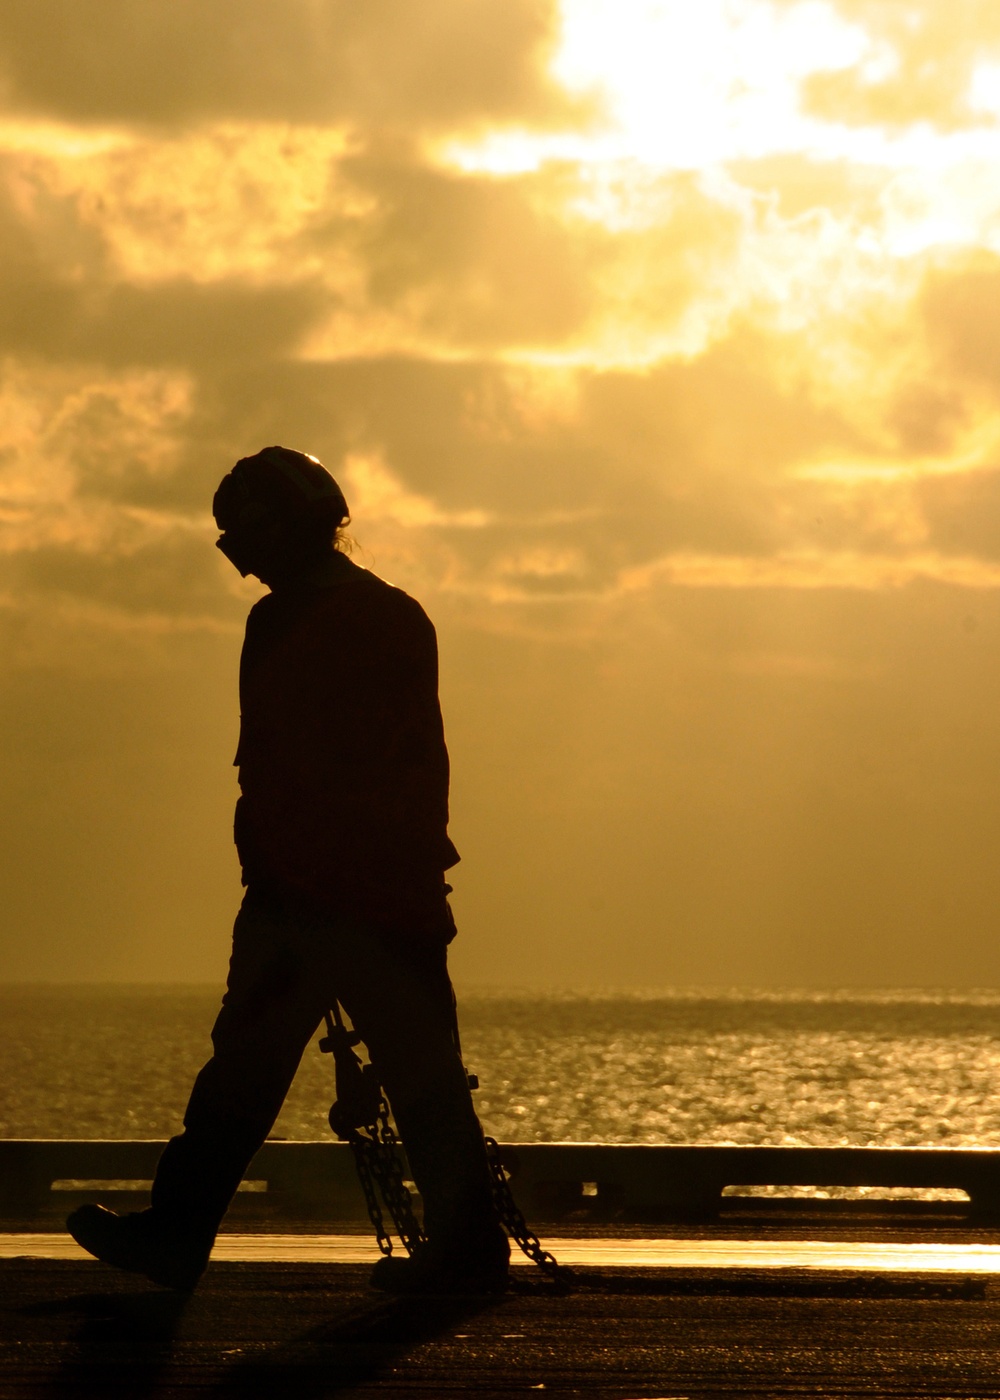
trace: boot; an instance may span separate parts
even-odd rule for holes
[[[507,1235],[498,1218],[482,1130],[474,1112],[463,1069],[457,1092],[429,1095],[396,1113],[412,1175],[421,1195],[426,1243],[410,1257],[388,1256],[376,1265],[370,1280],[373,1287],[388,1292],[502,1292],[507,1288],[510,1251]]]
[[[155,1283],[184,1292],[190,1292],[196,1287],[207,1265],[215,1235],[178,1225],[176,1221],[164,1219],[152,1209],[121,1216],[99,1205],[87,1203],[71,1213],[66,1222],[67,1229],[76,1242],[97,1258],[115,1267],[143,1275]]]
[[[488,1241],[480,1241],[480,1248],[442,1253],[430,1241],[417,1248],[411,1256],[393,1255],[384,1257],[374,1266],[369,1284],[379,1291],[396,1294],[456,1293],[467,1294],[502,1294],[508,1286],[509,1246],[505,1233],[497,1227],[496,1235]]]

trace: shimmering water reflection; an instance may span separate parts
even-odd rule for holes
[[[480,1075],[479,1110],[488,1131],[505,1140],[834,1145],[1000,1145],[1000,993],[763,994],[729,993],[641,995],[465,995],[461,1002],[466,1063]],[[0,991],[0,1057],[6,1069],[0,1089],[0,1136],[162,1137],[176,1130],[193,1074],[210,1052],[209,1035],[218,993],[202,988],[7,989]],[[313,1048],[308,1052],[275,1132],[289,1138],[325,1138],[332,1082],[329,1060]]]
[[[499,1136],[525,1140],[565,1139],[662,1143],[694,1142],[789,1145],[1000,1145],[1000,997],[979,995],[973,999],[881,997],[871,999],[748,997],[489,1001],[469,1007],[468,1057],[486,1068],[480,1108]]]

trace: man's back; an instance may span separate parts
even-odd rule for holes
[[[241,738],[237,756],[242,794],[237,817],[237,840],[247,882],[283,889],[327,907],[394,919],[388,904],[417,905],[442,889],[442,873],[459,858],[447,835],[449,770],[437,691],[437,649],[434,628],[416,600],[340,555],[321,581],[269,594],[250,612],[241,668]]]

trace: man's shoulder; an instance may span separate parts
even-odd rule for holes
[[[402,588],[389,582],[373,572],[351,563],[354,572],[352,579],[359,602],[383,612],[385,616],[397,618],[401,622],[409,622],[413,625],[433,626],[422,605]]]
[[[248,633],[266,624],[269,616],[274,612],[275,604],[274,595],[268,592],[255,602],[250,609],[246,621],[246,628]]]
[[[276,594],[268,592],[252,606],[247,619],[247,636],[290,626],[325,627],[349,624],[352,617],[385,630],[434,635],[433,625],[420,603],[404,590],[343,556],[339,556],[335,575],[309,587]]]

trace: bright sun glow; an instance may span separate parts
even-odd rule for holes
[[[547,170],[571,170],[549,201],[568,229],[583,221],[617,238],[619,253],[602,271],[600,308],[575,344],[507,348],[507,360],[538,364],[639,365],[701,352],[740,315],[787,330],[817,328],[817,352],[840,383],[870,392],[883,376],[883,363],[864,365],[834,331],[913,297],[933,259],[965,249],[1000,250],[1000,146],[998,66],[981,58],[970,67],[961,121],[878,124],[819,109],[810,101],[811,81],[846,77],[868,92],[900,72],[902,55],[888,38],[849,20],[826,0],[778,5],[765,0],[708,0],[696,6],[673,0],[563,0],[561,36],[550,69],[560,85],[592,102],[590,126],[562,132],[500,129],[471,141],[453,138],[438,145],[435,156],[446,168],[501,180],[544,179]],[[699,293],[675,313],[663,273],[685,261]],[[668,231],[682,228],[697,189],[705,227],[697,248]],[[730,249],[716,261],[710,249],[725,245],[727,221],[734,234]],[[872,465],[861,462],[856,475],[871,475]],[[695,182],[679,197],[684,178]]]
[[[806,0],[781,11],[753,0],[707,0],[697,6],[668,0],[569,0],[565,7],[563,42],[554,65],[555,74],[570,87],[582,90],[595,87],[606,95],[611,120],[606,152],[661,167],[694,168],[739,156],[756,157],[786,147],[797,120],[797,86],[810,73],[853,66],[866,55],[867,41],[864,32],[844,22],[823,0]]]
[[[852,67],[872,60],[872,46],[864,31],[844,21],[825,0],[806,0],[780,10],[759,0],[708,0],[696,6],[665,0],[564,0],[562,39],[552,65],[553,75],[570,90],[596,97],[604,115],[588,136],[496,133],[476,146],[457,144],[450,147],[451,158],[464,167],[507,173],[532,168],[541,160],[554,157],[636,161],[661,169],[698,169],[731,159],[754,158],[809,146],[817,140],[816,124],[804,118],[799,107],[799,86],[809,75]]]
[[[818,162],[847,161],[908,177],[912,228],[896,231],[894,250],[904,255],[934,243],[973,241],[997,222],[1000,188],[997,174],[1000,141],[995,120],[1000,108],[1000,65],[983,61],[974,67],[967,94],[969,109],[981,122],[947,131],[918,122],[897,130],[818,117],[807,111],[802,87],[812,76],[853,70],[863,82],[874,83],[898,68],[898,55],[820,0],[777,6],[762,0],[709,0],[694,6],[674,0],[564,0],[561,39],[551,72],[567,89],[596,98],[599,112],[589,132],[543,133],[499,129],[474,142],[454,140],[440,148],[443,159],[461,169],[503,176],[535,170],[547,160],[569,160],[587,164],[632,163],[656,170],[695,170],[794,153]]]

